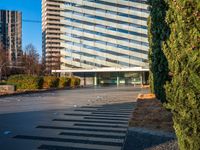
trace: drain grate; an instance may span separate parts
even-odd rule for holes
[[[128,122],[128,119],[124,119],[122,118],[120,119],[107,117],[84,117],[84,119],[98,120],[108,120],[121,121]]]
[[[102,112],[113,113],[117,114],[115,113],[129,113],[132,111],[122,110],[106,110],[108,109],[104,110],[100,109],[102,110],[96,109],[98,110],[94,110],[88,109],[90,110],[86,109],[77,109],[73,110],[76,111],[89,112]]]
[[[79,108],[88,108],[95,109],[104,108],[101,106],[97,107],[99,106],[95,107],[97,106],[83,106]]]
[[[84,117],[89,116],[102,117],[106,117],[119,118],[124,118],[128,119],[130,118],[126,115],[117,115],[103,114],[105,115],[101,114],[84,114],[70,113],[66,113],[63,115],[76,116],[86,116]]]
[[[111,113],[107,112],[92,112],[92,114],[101,115],[107,115],[120,116],[126,116],[131,114],[129,113],[115,113],[109,112]]]
[[[84,128],[70,127],[65,127],[51,126],[38,126],[35,128],[50,129],[55,129],[64,130],[68,130],[83,131],[87,131],[102,132],[117,133],[126,133],[127,131],[127,129],[116,129],[118,130],[112,129],[105,129],[91,128]]]
[[[58,118],[53,118],[52,121],[53,125],[46,124],[37,126],[36,129],[40,129],[42,131],[41,134],[29,135],[24,134],[15,136],[14,138],[27,140],[40,141],[41,145],[38,145],[38,149],[49,150],[121,150],[126,136],[128,125],[128,121],[133,108],[132,109],[132,104],[129,103],[125,104],[119,104],[99,106],[100,107],[94,106],[85,106],[78,108],[76,108],[72,111],[67,111],[62,117]]]
[[[118,139],[124,139],[125,138],[125,134],[124,136],[116,135],[112,135],[98,134],[83,133],[77,133],[65,132],[61,132],[60,135],[74,136],[78,136],[93,137],[107,138]]]
[[[106,108],[99,108],[96,110],[103,111],[132,111],[133,109],[134,108],[128,109],[130,108],[126,109],[128,108],[116,108],[112,109],[108,108],[110,109]]]
[[[34,136],[22,135],[18,135],[13,138],[22,139],[32,140],[47,141],[62,142],[78,143],[91,144],[103,145],[114,146],[122,146],[123,144],[123,142],[113,141],[98,141],[90,139],[85,139],[87,140],[82,139],[78,139],[66,138],[60,138],[50,137]]]
[[[127,126],[127,122],[115,121],[104,121],[98,120],[100,121],[94,120],[82,120],[68,119],[53,119],[53,121],[60,121],[73,122],[77,122],[92,123],[96,123],[103,124],[101,123],[106,124],[104,123],[109,124],[126,124]]]
[[[88,148],[79,148],[67,146],[62,146],[48,145],[40,145],[42,146],[38,147],[38,149],[47,150],[98,150],[93,148],[92,149]],[[102,149],[97,149],[100,150]]]
[[[127,126],[117,125],[106,125],[92,124],[85,124],[79,123],[75,123],[74,126],[80,126],[84,127],[82,126],[87,127],[100,127],[113,128],[127,128]]]

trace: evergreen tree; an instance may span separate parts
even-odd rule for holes
[[[148,2],[150,6],[150,16],[148,21],[148,25],[149,31],[148,30],[149,44],[149,53],[150,73],[150,79],[151,91],[157,95],[155,96],[163,102],[165,101],[165,91],[164,86],[169,79],[168,73],[169,73],[167,60],[163,52],[162,48],[162,44],[167,38],[169,34],[169,31],[165,21],[166,15],[166,11],[168,7],[164,0],[149,0]]]
[[[167,59],[169,63],[169,68],[173,75],[172,81],[166,84],[167,108],[171,109],[173,114],[174,126],[178,138],[179,146],[180,150],[200,150],[200,0],[168,0],[169,8],[167,15],[167,23],[170,29],[170,35],[169,37],[163,46],[163,50],[166,55]]]

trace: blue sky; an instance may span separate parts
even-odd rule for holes
[[[0,9],[12,10],[16,10],[21,11],[23,15],[22,19],[25,20],[34,20],[41,21],[41,0],[0,0]],[[41,56],[42,52],[42,39],[41,23],[24,22],[23,20],[22,25],[22,30],[23,40],[22,38],[23,49],[27,44],[31,43],[35,46],[40,54]]]

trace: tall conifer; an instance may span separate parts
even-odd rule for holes
[[[163,50],[166,55],[169,65],[170,72],[174,75],[171,82],[167,83],[166,88],[167,107],[171,109],[173,114],[174,126],[179,142],[179,146],[181,150],[200,150],[200,0],[168,0],[169,8],[167,15],[167,24],[170,29],[170,34],[169,38],[163,46]]]

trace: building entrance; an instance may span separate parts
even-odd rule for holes
[[[135,85],[148,84],[148,72],[99,72],[97,73],[76,73],[73,75],[80,77],[82,82],[81,81],[82,85],[93,85],[98,86],[98,85],[102,86],[117,85]]]

